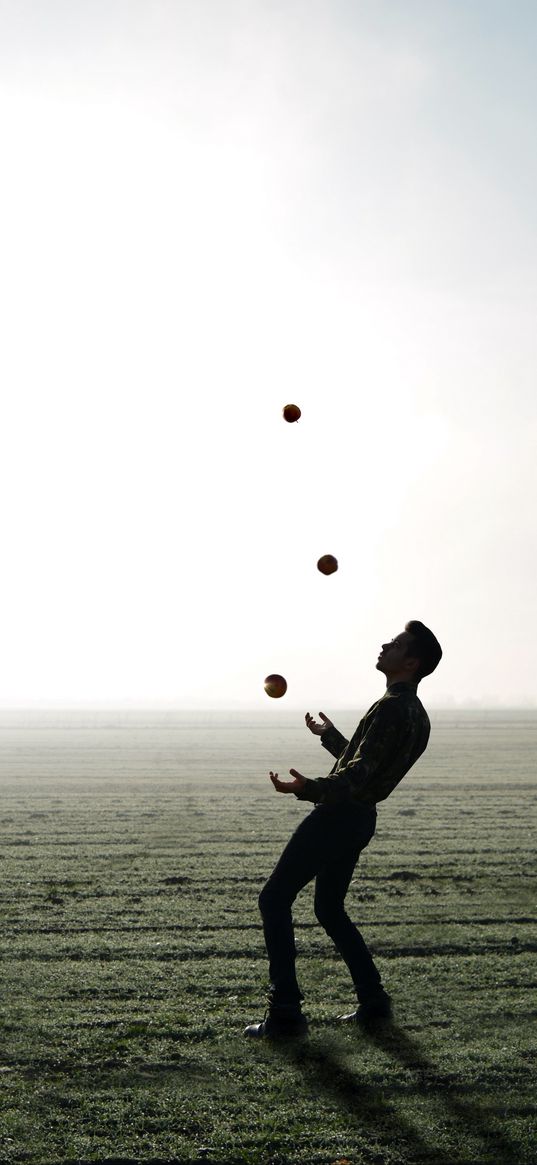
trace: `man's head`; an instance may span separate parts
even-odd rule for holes
[[[388,643],[382,645],[382,649],[375,667],[386,675],[388,683],[405,681],[417,683],[436,668],[442,656],[442,650],[434,634],[421,621],[411,620],[405,626],[405,630]]]

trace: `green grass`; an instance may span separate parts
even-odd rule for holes
[[[261,779],[252,789],[244,775],[219,785],[175,779],[162,764],[145,777],[111,767],[109,780],[96,768],[81,776],[80,757],[87,757],[88,742],[68,770],[36,776],[9,765],[3,781],[1,888],[3,926],[0,950],[5,1003],[0,1024],[1,1162],[46,1165],[63,1162],[251,1162],[260,1165],[325,1165],[345,1158],[353,1164],[532,1165],[536,1159],[533,1094],[535,1064],[534,865],[525,794],[516,795],[475,775],[446,792],[436,771],[424,769],[384,805],[376,838],[362,858],[347,899],[352,916],[361,923],[395,1004],[395,1024],[372,1036],[337,1026],[335,1015],[354,1004],[347,971],[313,917],[311,888],[301,894],[295,909],[300,978],[311,1026],[308,1042],[281,1046],[242,1039],[243,1027],[263,1016],[267,969],[257,907],[258,893],[291,830],[307,811],[292,798],[276,797]]]

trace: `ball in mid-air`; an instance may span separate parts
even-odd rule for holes
[[[286,421],[290,423],[298,421],[301,415],[301,410],[297,405],[293,404],[286,404],[283,409],[283,416]]]
[[[284,677],[278,674],[271,674],[265,678],[264,684],[265,692],[272,698],[279,698],[283,696],[287,689],[287,683]]]
[[[338,570],[338,564],[337,559],[328,553],[320,558],[317,563],[318,570],[325,575],[329,575]]]

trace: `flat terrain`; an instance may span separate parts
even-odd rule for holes
[[[349,911],[370,943],[395,1004],[395,1024],[373,1036],[339,1027],[334,1018],[353,1004],[348,973],[314,919],[311,888],[302,893],[295,907],[299,975],[312,1032],[307,1043],[281,1047],[243,1040],[243,1025],[263,1017],[267,970],[256,897],[290,833],[310,808],[274,793],[267,776],[270,767],[286,775],[291,765],[311,776],[326,775],[331,759],[304,727],[302,715],[270,706],[267,713],[152,715],[133,714],[1,715],[0,726],[2,977],[0,1162],[45,1165],[58,1162],[226,1162],[382,1165],[407,1163],[533,1165],[537,1157],[533,1102],[536,1064],[535,789],[537,714],[434,714],[431,748],[380,810],[377,835],[360,860],[348,897]],[[360,716],[352,712],[332,716],[348,736]]]

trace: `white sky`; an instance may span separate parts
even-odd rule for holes
[[[383,689],[375,664],[380,644],[416,617],[431,626],[444,646],[444,660],[419,690],[425,704],[537,704],[535,585],[537,571],[536,212],[537,7],[532,0],[215,0],[0,0],[0,310],[2,612],[0,704],[129,702],[266,707],[263,678],[276,670],[289,680],[285,706],[313,711],[371,703]],[[338,556],[339,573],[325,579],[315,568],[324,553]],[[304,412],[299,425],[286,425],[280,411],[290,401]]]

